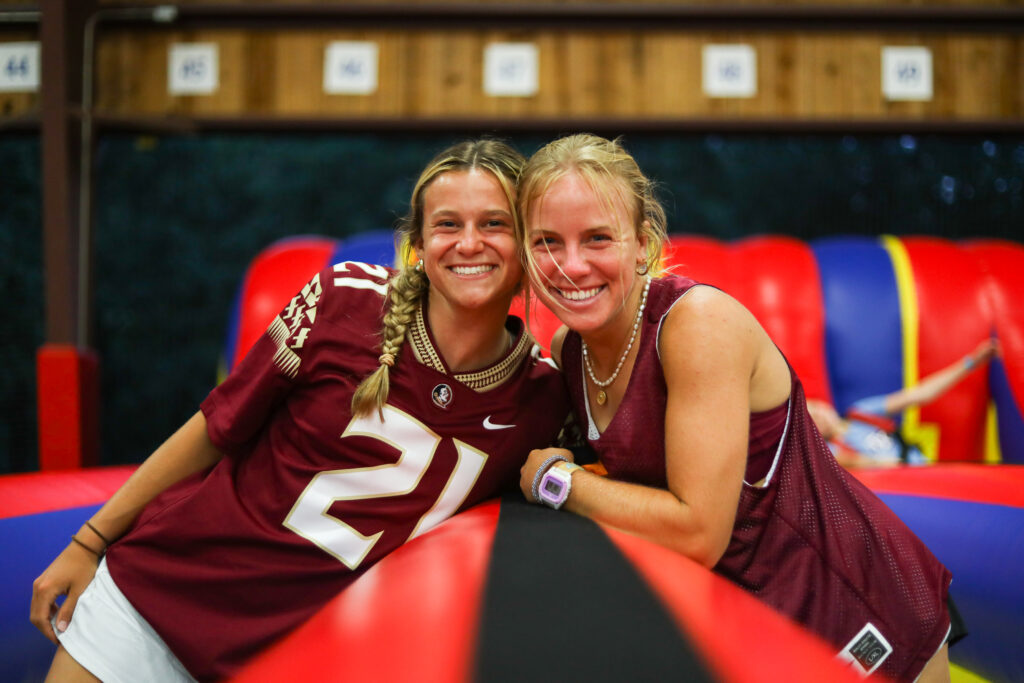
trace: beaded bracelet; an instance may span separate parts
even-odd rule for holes
[[[551,465],[559,461],[566,462],[570,462],[569,458],[563,455],[553,455],[544,461],[537,470],[533,480],[531,490],[534,502],[540,502],[539,497],[539,487],[541,479]]]

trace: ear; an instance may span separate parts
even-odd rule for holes
[[[651,229],[650,222],[644,219],[637,234],[638,249],[637,258],[638,264],[647,262],[648,252],[649,234]]]

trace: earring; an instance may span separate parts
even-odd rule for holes
[[[418,259],[414,267],[416,271],[422,271],[423,269],[423,262],[422,258]]]
[[[636,270],[636,274],[642,276],[648,273],[649,268],[646,262],[642,262],[637,264]]]

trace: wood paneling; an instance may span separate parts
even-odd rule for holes
[[[151,115],[343,118],[586,118],[673,119],[679,118],[780,119],[1020,120],[1024,114],[1024,36],[1009,35],[923,33],[697,32],[650,30],[478,31],[469,29],[440,31],[390,30],[305,30],[265,31],[230,29],[186,31],[135,31],[107,29],[100,41],[97,98],[99,113],[117,116]],[[482,56],[485,45],[493,41],[534,42],[540,51],[539,93],[531,97],[488,97],[482,91]],[[746,99],[708,98],[701,90],[701,48],[710,43],[747,43],[757,49],[758,94]],[[379,88],[372,95],[326,95],[322,89],[324,49],[333,40],[370,40],[379,45]],[[927,102],[886,102],[881,93],[881,48],[886,45],[921,45],[933,50],[934,98]],[[172,42],[216,42],[220,47],[220,88],[214,95],[178,97],[167,94],[167,52]]]

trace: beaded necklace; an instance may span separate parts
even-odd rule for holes
[[[604,388],[612,384],[617,377],[634,343],[639,330],[648,295],[651,280],[648,276],[645,282],[640,303],[637,312],[629,341],[613,373],[607,380],[601,381],[597,379],[594,373],[588,347],[585,341],[582,341],[582,352],[584,360],[584,364],[590,379],[596,386],[600,387],[596,397],[598,405],[604,405],[607,401],[607,394]]]

